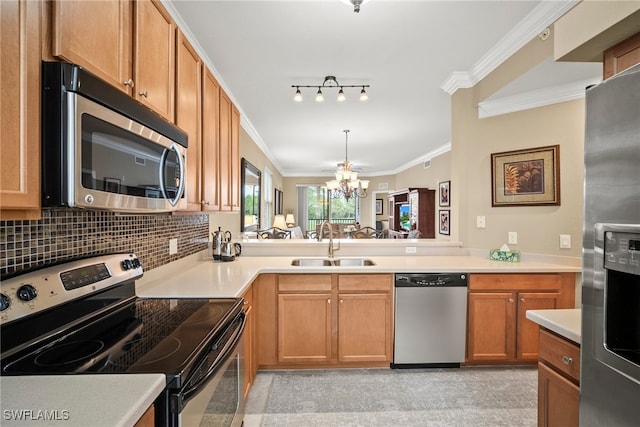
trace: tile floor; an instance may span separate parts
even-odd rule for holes
[[[537,426],[537,370],[533,367],[502,368],[466,367],[458,369],[415,369],[408,370],[372,369],[261,371],[257,376],[246,405],[244,427],[277,427],[390,426],[396,427],[429,426],[472,426],[476,427],[513,426]]]

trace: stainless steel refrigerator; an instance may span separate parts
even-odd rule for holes
[[[640,64],[587,90],[586,100],[585,170],[583,246],[581,376],[580,381],[580,426],[609,426],[616,427],[640,425]]]

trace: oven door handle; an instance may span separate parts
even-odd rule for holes
[[[229,356],[232,354],[241,338],[246,324],[246,314],[242,311],[239,316],[241,323],[234,333],[233,337],[228,341],[205,375],[202,377],[194,384],[188,388],[186,388],[181,392],[183,404],[190,400],[190,399],[202,389],[217,372],[220,366],[225,363]]]

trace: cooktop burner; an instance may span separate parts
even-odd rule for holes
[[[108,315],[99,318],[77,329],[70,330],[62,337],[16,354],[10,358],[3,360],[3,373],[8,374],[33,374],[88,373],[159,372],[179,374],[198,351],[215,337],[217,330],[237,303],[236,299],[137,299],[128,306]]]

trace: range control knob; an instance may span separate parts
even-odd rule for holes
[[[133,263],[130,259],[126,259],[121,262],[122,269],[126,271],[132,269],[133,267]]]
[[[22,301],[23,301],[27,302],[32,300],[37,297],[37,293],[36,288],[29,284],[25,284],[25,285],[20,286],[17,291],[17,297]]]
[[[134,268],[140,268],[141,266],[141,264],[138,258],[134,258],[132,261],[132,264]]]
[[[5,293],[0,293],[0,311],[3,311],[9,308],[10,304],[10,300],[7,295],[3,294]]]

